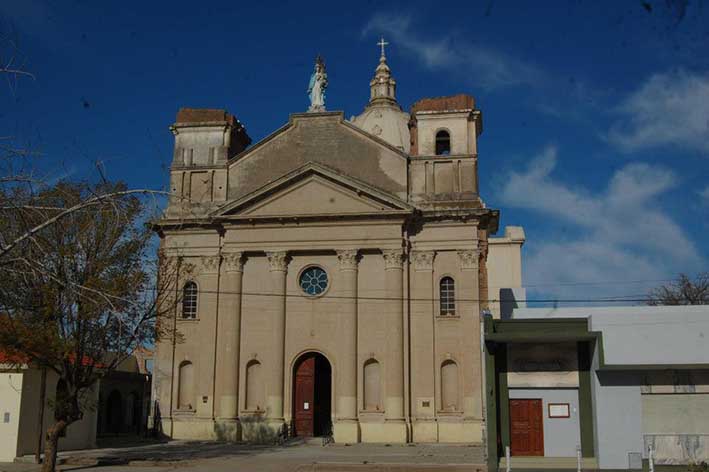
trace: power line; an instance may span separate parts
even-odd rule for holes
[[[522,287],[528,288],[526,287],[567,286],[601,285],[627,285],[645,283],[656,283],[677,281],[676,277],[666,279],[655,279],[637,280],[603,281],[586,281],[562,283],[547,283],[523,284]]]
[[[237,295],[246,296],[298,298],[310,301],[326,300],[388,301],[433,302],[439,302],[441,298],[419,298],[376,296],[362,296],[330,295],[326,294],[318,296],[310,296],[305,294],[295,293],[285,293],[253,292],[245,291],[239,292],[224,290],[219,291],[211,290],[198,289],[199,294]],[[500,303],[510,302],[523,303],[598,303],[649,302],[651,298],[638,295],[618,295],[609,297],[566,299],[562,298],[517,299],[507,300],[488,298],[456,298],[455,302],[477,302]]]

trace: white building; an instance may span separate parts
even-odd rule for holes
[[[581,447],[585,467],[622,470],[639,469],[651,449],[657,464],[685,464],[709,460],[709,306],[634,306],[629,307],[555,308],[517,308],[509,320],[486,320],[486,349],[488,396],[488,445],[492,461],[504,455],[504,446],[511,446],[513,464],[538,467],[567,458],[568,466],[576,466],[576,447]]]

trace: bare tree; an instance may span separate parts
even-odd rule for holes
[[[15,91],[19,81],[22,78],[34,79],[34,75],[26,68],[26,57],[21,53],[18,36],[10,26],[2,23],[0,17],[0,76],[4,76],[11,91]]]
[[[649,293],[648,305],[702,305],[709,304],[709,271],[697,274],[693,281],[687,274],[680,274],[677,280],[662,286],[652,289]]]

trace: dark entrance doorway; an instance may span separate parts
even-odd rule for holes
[[[511,445],[511,455],[522,456],[544,456],[543,428],[543,411],[541,399],[510,399],[510,423]]]
[[[293,376],[293,427],[295,435],[305,437],[331,435],[331,367],[329,362],[322,354],[310,352],[301,356],[295,364]]]
[[[106,431],[110,433],[117,434],[122,432],[123,416],[123,403],[121,393],[117,390],[113,390],[108,397],[106,408],[106,422],[107,426]]]

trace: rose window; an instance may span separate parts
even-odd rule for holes
[[[320,267],[309,267],[301,273],[299,282],[302,290],[307,294],[313,296],[320,295],[327,289],[328,283],[328,277],[326,272]]]

